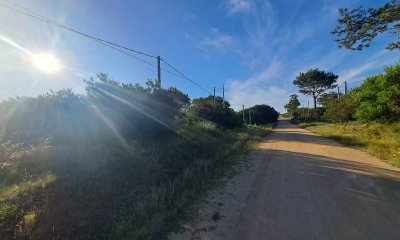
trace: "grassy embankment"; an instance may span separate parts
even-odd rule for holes
[[[400,123],[388,124],[373,123],[369,124],[347,123],[338,124],[319,123],[310,125],[301,124],[300,126],[320,135],[339,141],[341,143],[361,149],[383,160],[396,167],[400,167]]]
[[[160,239],[186,219],[196,213],[192,208],[193,204],[211,188],[217,179],[233,170],[233,166],[239,163],[239,157],[254,147],[256,141],[271,131],[270,127],[248,126],[238,130],[222,131],[210,123],[203,122],[182,127],[176,135],[158,141],[90,143],[83,143],[59,146],[46,142],[38,146],[28,146],[14,142],[3,132],[0,136],[0,220],[0,239],[101,239]]]

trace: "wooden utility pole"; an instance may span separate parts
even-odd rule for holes
[[[225,100],[224,95],[224,85],[222,85],[222,89],[223,99],[223,109],[225,109],[225,101],[224,98]]]
[[[215,94],[216,90],[214,85],[214,89],[213,102],[215,106]]]
[[[346,95],[348,91],[347,86],[347,81],[344,82],[345,86],[345,95]]]
[[[249,124],[251,124],[251,109],[249,107]]]
[[[340,98],[340,87],[338,83],[337,88],[337,98]]]
[[[161,88],[161,57],[159,56],[157,56],[157,65],[158,75],[157,84],[158,88]]]
[[[242,105],[242,112],[243,118],[243,122],[247,122],[245,120],[245,112],[244,105]]]

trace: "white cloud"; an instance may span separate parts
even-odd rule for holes
[[[377,64],[374,62],[369,62],[360,66],[353,68],[344,71],[339,74],[339,83],[343,83],[343,82],[347,81],[347,82],[356,80],[357,77],[357,80],[359,76],[365,72],[371,70]]]
[[[290,94],[289,94],[288,90],[277,86],[282,84],[279,81],[283,68],[282,64],[275,59],[272,63],[259,73],[243,81],[241,80],[235,80],[229,81],[226,90],[227,99],[235,110],[240,110],[244,104],[247,107],[257,104],[267,104],[273,107],[279,111],[283,111],[283,104],[287,99]]]
[[[245,13],[250,11],[254,4],[251,0],[228,0],[227,5],[228,10],[228,14],[231,15],[239,13]]]
[[[342,83],[345,81],[350,82],[359,81],[364,79],[368,76],[376,74],[383,72],[383,68],[390,65],[394,63],[399,59],[396,53],[385,50],[382,50],[377,52],[368,58],[360,65],[355,65],[347,66],[347,68],[338,73],[339,77],[338,83]]]
[[[297,93],[303,106],[307,106],[308,100],[312,106],[311,98],[298,93],[297,87],[292,84],[293,79],[300,73],[310,68],[319,68],[326,71],[331,71],[339,75],[339,82],[357,80],[381,70],[382,66],[392,63],[396,56],[383,52],[376,54],[369,59],[366,52],[359,53],[341,50],[335,47],[334,38],[329,34],[330,26],[336,23],[336,10],[340,4],[331,1],[322,5],[320,9],[311,13],[304,17],[302,3],[298,2],[288,16],[282,17],[286,12],[281,9],[275,1],[263,0],[242,1],[224,0],[230,7],[229,14],[242,13],[243,26],[244,34],[235,36],[221,33],[218,29],[217,34],[206,37],[203,42],[224,53],[230,52],[238,55],[241,59],[243,64],[256,72],[248,77],[232,79],[227,83],[226,96],[235,110],[241,109],[242,105],[249,106],[265,103],[272,106],[281,112],[285,111],[283,107],[292,93]],[[357,62],[356,66],[350,66],[352,62]],[[330,36],[332,41],[328,42]]]
[[[219,29],[213,28],[211,31],[211,35],[203,37],[199,45],[201,49],[202,49],[207,52],[209,52],[209,48],[216,50],[220,53],[225,53],[234,50],[238,44],[238,40],[233,36],[225,33],[220,32]]]

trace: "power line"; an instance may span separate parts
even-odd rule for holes
[[[56,22],[38,13],[24,7],[18,4],[5,0],[9,3],[24,10],[24,11],[0,3],[0,6],[19,13],[36,19],[56,26],[75,33],[90,39],[115,50],[119,52],[149,65],[157,68],[157,66],[143,59],[137,57],[123,50],[126,50],[149,57],[153,58],[157,58],[157,57],[149,54],[116,44],[106,40],[99,38],[93,36],[74,29],[65,25]],[[193,84],[209,94],[212,94],[203,87],[185,75],[163,59],[160,59],[177,73],[172,72],[163,68],[161,70],[177,77],[179,77],[189,81]]]
[[[358,81],[345,81],[339,84],[336,85],[339,87],[340,87],[346,83],[344,82],[347,82],[347,84],[354,83],[364,82],[366,80],[356,80]]]
[[[73,32],[80,35],[90,38],[94,40],[100,41],[123,49],[153,58],[157,58],[156,56],[136,50],[108,41],[82,32],[74,29],[65,25],[59,23],[40,14],[22,6],[16,3],[14,3],[8,0],[6,0],[7,2],[28,12],[30,13],[23,12],[19,10],[9,6],[2,4],[0,4],[2,6],[11,10],[13,10],[25,15],[32,17],[37,19],[57,26]]]
[[[57,23],[49,19],[40,17],[27,13],[6,5],[0,3],[0,6],[4,7],[22,14],[36,19],[50,24],[55,25],[62,28],[80,35],[88,38],[97,42],[113,49],[127,55],[143,62],[152,66],[156,67],[155,65],[148,62],[149,61],[144,60],[126,52],[122,51],[122,50],[117,48],[118,45],[92,36],[78,31],[73,29]],[[39,16],[41,16],[40,13]]]
[[[208,91],[208,90],[201,86],[197,83],[188,77],[180,71],[167,62],[166,60],[162,59],[160,60],[162,61],[172,69],[178,73],[183,78],[189,81],[193,84],[200,88],[204,91],[210,94],[211,96],[212,94],[212,93]]]
[[[364,82],[366,80],[360,80],[356,81],[349,81],[346,83],[353,83]]]

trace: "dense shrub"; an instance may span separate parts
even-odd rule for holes
[[[274,108],[264,104],[260,105],[256,105],[250,108],[251,112],[251,123],[260,124],[264,124],[273,123],[277,121],[279,116],[279,114]],[[244,116],[246,122],[249,122],[249,116],[248,111],[250,110],[246,108]],[[241,110],[239,113],[241,116],[243,113]]]
[[[292,115],[292,120],[297,123],[300,122],[310,122],[317,121],[321,120],[322,117],[325,109],[320,107],[316,109],[304,108],[298,108]]]
[[[223,128],[231,129],[242,126],[242,120],[239,116],[230,106],[229,102],[225,101],[220,97],[216,97],[214,101],[214,96],[210,96],[206,98],[200,98],[194,99],[188,111],[189,118],[190,118],[196,121],[200,120],[201,121],[207,120],[212,122]]]
[[[9,135],[13,135],[13,139],[18,142],[22,142],[26,144],[33,144],[44,141],[50,137],[58,141],[63,141],[68,138],[73,138],[77,139],[84,135],[87,136],[91,133],[98,131],[100,121],[96,121],[92,112],[84,97],[73,93],[70,89],[58,91],[50,91],[49,93],[41,95],[35,98],[31,97],[17,97],[4,101],[0,105],[0,114],[2,118],[0,122],[0,128],[5,130]]]
[[[60,239],[164,239],[166,234],[177,221],[184,218],[189,205],[206,191],[215,178],[225,173],[237,160],[233,155],[246,150],[253,140],[265,135],[269,131],[264,128],[254,126],[234,131],[224,130],[209,121],[198,121],[181,125],[178,132],[166,138],[158,138],[110,142],[110,138],[95,142],[90,138],[83,139],[79,146],[65,142],[56,146],[35,147],[16,144],[10,140],[4,131],[0,132],[0,194],[0,239],[52,239],[55,235]],[[15,152],[22,156],[14,158]]]
[[[327,102],[325,112],[323,116],[325,120],[327,120],[333,122],[344,122],[352,120],[354,120],[355,108],[352,98],[353,93],[350,93],[344,96],[343,96],[338,99],[330,100],[332,101]]]
[[[153,81],[148,81],[146,86],[135,84],[122,84],[108,78],[107,74],[99,74],[98,80],[91,79],[87,81],[86,95],[78,95],[69,90],[53,91],[37,97],[17,97],[0,103],[0,239],[162,239],[176,222],[184,217],[188,206],[209,188],[214,179],[223,174],[237,161],[234,155],[248,150],[252,142],[270,132],[265,127],[253,126],[232,130],[224,129],[242,126],[242,119],[220,97],[214,102],[212,97],[194,100],[192,105],[188,96],[175,88],[163,89]]]
[[[186,108],[191,100],[187,96],[175,88],[164,89],[157,87],[153,81],[148,81],[146,87],[136,84],[122,84],[108,78],[107,74],[98,74],[98,80],[91,79],[87,81],[87,95],[76,95],[70,89],[50,92],[36,97],[18,97],[7,100],[0,103],[0,114],[2,118],[0,122],[0,129],[5,129],[18,142],[22,142],[26,144],[36,144],[51,138],[55,144],[69,142],[100,141],[108,141],[113,142],[119,139],[139,139],[159,137],[175,132],[177,127],[177,119],[181,114],[181,109]]]
[[[353,98],[356,105],[356,111],[355,115],[358,120],[363,122],[374,121],[382,121],[391,122],[400,121],[400,63],[394,66],[385,68],[385,73],[367,78],[363,84],[357,89],[355,91]]]
[[[121,84],[108,78],[107,74],[98,74],[99,81],[90,80],[86,81],[87,85],[86,90],[88,94],[88,100],[95,108],[96,113],[102,117],[105,121],[113,124],[111,127],[124,136],[121,137],[132,139],[154,137],[159,137],[172,132],[176,130],[176,117],[179,113],[181,104],[177,102],[168,90],[162,89],[157,86],[155,82],[149,81],[146,83],[147,87],[143,87],[138,84]],[[174,88],[173,92],[178,92]]]

